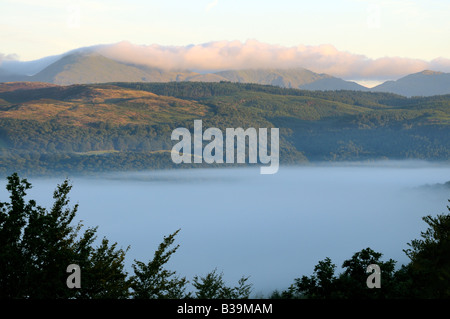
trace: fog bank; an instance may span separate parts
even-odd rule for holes
[[[450,181],[450,166],[430,165],[422,163],[403,165],[399,162],[388,162],[377,165],[348,165],[281,168],[275,175],[261,175],[258,168],[240,169],[202,169],[109,174],[89,178],[73,177],[72,181],[71,202],[80,204],[77,218],[84,221],[85,226],[99,226],[98,238],[105,236],[112,241],[117,241],[122,248],[132,245],[127,255],[127,268],[135,259],[146,262],[151,259],[163,237],[181,228],[176,240],[180,247],[167,267],[190,280],[195,275],[204,275],[216,268],[223,273],[227,284],[234,285],[242,275],[251,275],[249,281],[254,284],[254,293],[267,295],[275,289],[285,289],[295,278],[311,274],[318,261],[328,257],[339,267],[356,252],[368,247],[383,254],[383,261],[391,258],[398,261],[398,266],[409,261],[403,251],[411,240],[418,238],[427,225],[420,219],[426,215],[444,213],[450,197],[450,189],[421,186]],[[50,207],[53,189],[63,180],[51,178],[29,179],[33,186],[28,198],[36,199],[39,205]],[[5,181],[1,181],[0,201],[6,201]]]

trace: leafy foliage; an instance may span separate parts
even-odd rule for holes
[[[57,187],[53,195],[54,203],[50,211],[36,205],[36,201],[30,200],[27,204],[24,199],[27,190],[31,188],[31,184],[25,179],[20,179],[16,173],[8,177],[7,189],[10,193],[10,203],[1,201],[0,206],[0,273],[1,298],[71,298],[75,297],[102,298],[120,298],[126,296],[127,283],[124,268],[124,251],[116,248],[116,244],[109,245],[108,239],[104,239],[99,247],[92,247],[95,238],[96,228],[90,228],[78,236],[83,224],[72,225],[78,206],[68,207],[69,201],[68,194],[71,188],[67,180]],[[83,290],[75,290],[67,289],[66,282],[67,275],[66,269],[69,264],[78,264],[86,273],[83,280]]]
[[[201,299],[248,299],[250,295],[252,285],[246,283],[249,277],[241,277],[238,282],[238,286],[233,287],[227,287],[224,282],[223,277],[223,273],[217,273],[217,269],[215,269],[203,277],[199,276],[195,276],[193,280],[193,285],[197,290],[195,294],[196,298]]]
[[[293,284],[282,294],[286,297],[291,298],[326,299],[369,299],[388,298],[393,296],[392,293],[395,261],[391,260],[384,262],[380,260],[382,254],[374,251],[370,248],[366,248],[354,254],[351,259],[345,260],[342,266],[344,270],[341,274],[335,275],[336,265],[332,263],[331,259],[328,257],[323,260],[318,262],[314,269],[314,274],[309,277],[305,276],[295,279]],[[382,270],[382,289],[369,289],[366,284],[366,280],[368,276],[367,267],[372,264],[377,264]]]
[[[450,240],[450,214],[441,214],[434,217],[428,215],[422,219],[430,226],[426,231],[421,233],[422,239],[416,239],[407,244],[412,247],[404,251],[411,260],[409,264],[403,265],[395,271],[395,261],[391,259],[387,261],[381,261],[382,254],[369,248],[364,249],[354,254],[351,259],[345,260],[342,266],[344,270],[340,275],[335,275],[336,267],[328,257],[321,261],[315,266],[313,275],[295,279],[293,284],[287,290],[280,292],[276,291],[272,294],[273,298],[347,299],[396,299],[403,298],[438,299],[449,298],[450,276]],[[367,288],[366,281],[368,276],[367,267],[372,264],[380,266],[381,288],[375,289]]]
[[[450,298],[450,214],[439,214],[435,217],[428,215],[422,218],[430,226],[425,232],[421,232],[421,239],[412,240],[408,245],[411,247],[404,251],[411,260],[410,268],[410,272],[420,286],[419,291],[420,295],[430,298]],[[447,207],[450,212],[450,206]]]
[[[135,275],[131,279],[133,282],[132,286],[133,292],[133,297],[137,299],[173,299],[182,298],[185,294],[185,288],[187,281],[185,277],[181,278],[175,276],[176,272],[164,269],[163,267],[169,260],[171,256],[179,248],[179,244],[173,248],[169,249],[170,246],[174,243],[175,237],[180,230],[178,230],[165,238],[159,246],[154,255],[154,258],[146,264],[137,260],[133,266]]]

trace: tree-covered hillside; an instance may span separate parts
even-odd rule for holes
[[[5,175],[15,171],[40,174],[55,172],[89,172],[111,170],[127,170],[177,167],[185,167],[189,164],[176,165],[171,160],[170,151],[176,142],[171,140],[171,132],[178,127],[185,127],[193,131],[194,119],[203,120],[203,128],[216,127],[225,132],[225,128],[280,128],[280,160],[282,164],[304,163],[308,161],[372,160],[377,159],[420,159],[444,161],[450,159],[450,95],[416,98],[407,98],[393,94],[350,91],[309,91],[254,84],[187,82],[153,83],[134,82],[61,86],[33,83],[14,83],[0,84],[0,172]]]

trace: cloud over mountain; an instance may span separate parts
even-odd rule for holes
[[[313,46],[299,45],[290,47],[265,43],[254,40],[249,40],[245,42],[235,41],[219,41],[183,46],[167,46],[155,44],[149,45],[138,45],[125,41],[116,44],[100,45],[91,48],[107,57],[127,63],[140,64],[169,69],[188,69],[198,71],[215,71],[235,69],[264,68],[294,68],[301,67],[320,73],[325,73],[347,79],[396,79],[402,76],[428,69],[445,72],[450,72],[450,59],[439,57],[431,61],[401,57],[385,57],[374,59],[369,58],[363,55],[340,51],[333,46],[328,44]]]
[[[17,60],[18,56],[15,54],[10,54],[6,55],[2,53],[0,53],[0,66],[4,60],[5,61]]]

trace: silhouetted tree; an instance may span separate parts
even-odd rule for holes
[[[395,261],[391,259],[386,262],[380,260],[382,254],[374,251],[370,248],[366,248],[354,254],[351,259],[345,260],[342,266],[345,271],[337,276],[335,275],[336,265],[332,263],[331,259],[328,257],[321,261],[315,266],[313,275],[309,277],[303,276],[294,280],[294,284],[286,291],[281,294],[281,297],[294,298],[323,299],[357,299],[382,298],[388,296],[393,286]],[[366,268],[372,264],[376,264],[381,268],[382,289],[372,289],[368,288],[366,282],[369,275]]]
[[[140,261],[135,261],[133,267],[135,275],[131,278],[132,282],[133,296],[136,299],[177,299],[185,296],[185,288],[187,281],[185,277],[181,278],[177,276],[175,271],[171,271],[164,268],[165,265],[169,260],[171,256],[180,247],[178,245],[172,248],[169,247],[174,243],[175,237],[180,230],[179,229],[172,234],[164,238],[163,242],[159,246],[154,254],[154,258],[146,264]]]
[[[450,298],[450,213],[445,214],[440,214],[435,217],[429,215],[422,218],[428,224],[429,228],[425,231],[421,233],[421,239],[412,240],[409,244],[410,248],[404,251],[411,260],[408,274],[413,278],[411,284],[413,285],[410,290],[416,291],[416,294],[423,298]],[[450,212],[450,206],[446,207]]]
[[[384,298],[388,296],[392,288],[392,284],[395,266],[395,261],[391,259],[385,262],[381,261],[382,253],[376,252],[370,248],[366,248],[354,254],[351,259],[344,261],[343,265],[344,271],[338,278],[338,290],[341,298],[358,299],[363,299]],[[379,266],[381,271],[381,288],[379,289],[374,288],[372,289],[368,288],[366,282],[369,275],[367,272],[368,265],[375,264]]]
[[[0,202],[0,298],[118,298],[127,297],[129,287],[124,269],[124,261],[125,251],[116,248],[116,243],[109,245],[109,241],[104,238],[99,247],[94,247],[96,228],[88,228],[83,234],[79,234],[82,227],[81,222],[73,226],[73,222],[78,206],[69,207],[69,200],[68,196],[71,186],[67,180],[57,187],[53,195],[54,203],[50,211],[37,205],[34,200],[25,201],[26,191],[32,187],[26,179],[22,179],[15,173],[8,177],[7,189],[10,194],[10,202]],[[82,289],[68,289],[66,282],[69,275],[66,271],[70,264],[77,264],[81,270]]]
[[[336,280],[335,274],[336,265],[332,263],[330,258],[326,257],[323,261],[319,261],[314,269],[314,273],[311,277],[303,276],[300,278],[295,279],[295,283],[289,292],[291,296],[295,296],[299,297],[306,296],[309,298],[316,298],[325,299],[332,298],[335,292]]]
[[[252,285],[246,283],[249,277],[241,277],[238,282],[238,286],[232,287],[227,287],[223,279],[223,273],[217,273],[217,269],[215,269],[203,277],[199,276],[195,276],[193,280],[193,286],[196,288],[195,297],[199,299],[248,299],[251,292]]]

